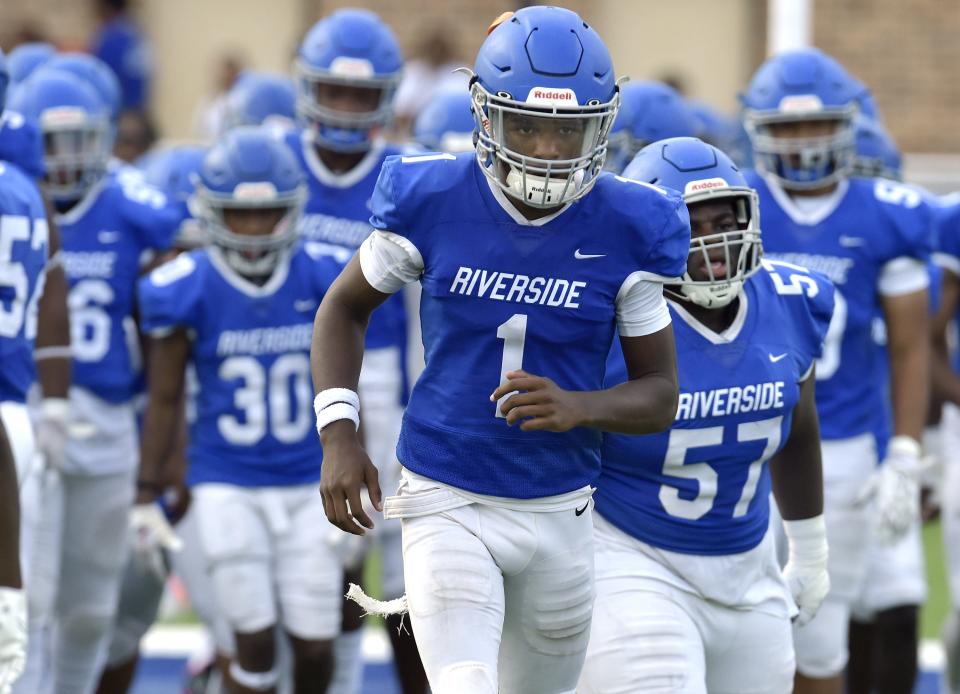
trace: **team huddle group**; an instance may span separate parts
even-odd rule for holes
[[[115,75],[94,57],[29,44],[0,59],[0,395],[1,469],[0,694],[78,694],[126,692],[170,573],[177,575],[214,643],[215,661],[190,691],[359,694],[363,611],[385,615],[403,694],[828,693],[911,692],[917,672],[917,612],[926,595],[920,532],[922,483],[941,506],[955,602],[960,589],[960,474],[939,450],[960,432],[960,381],[950,362],[947,335],[960,302],[960,206],[899,181],[899,158],[866,87],[829,56],[811,47],[772,56],[758,69],[741,95],[741,122],[730,123],[658,82],[624,82],[596,30],[570,10],[535,5],[498,17],[459,87],[439,90],[413,125],[414,143],[386,143],[403,58],[391,30],[369,10],[339,10],[316,23],[299,46],[293,79],[262,73],[243,74],[228,96],[222,135],[210,145],[164,147],[131,165],[110,157],[121,103]],[[947,691],[960,692],[956,601],[946,635]],[[379,545],[382,603],[358,591],[365,557]]]

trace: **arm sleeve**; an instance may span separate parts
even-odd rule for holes
[[[423,260],[419,251],[409,239],[388,231],[375,230],[359,248],[359,260],[363,274],[372,287],[383,293],[392,294],[398,291],[404,286],[418,280],[424,269]]]
[[[665,199],[660,203],[667,208],[664,221],[657,235],[657,240],[651,247],[643,263],[643,269],[651,275],[651,280],[656,276],[663,282],[675,281],[685,273],[690,249],[690,226],[688,210],[682,198],[671,189],[663,192]]]
[[[138,302],[140,313],[141,328],[143,332],[154,337],[164,337],[179,328],[188,328],[196,326],[201,294],[196,274],[196,262],[191,254],[183,254],[157,268],[138,282]]]
[[[668,326],[671,322],[668,306],[664,298],[662,283],[650,280],[646,272],[635,272],[625,280],[616,298],[616,311],[619,334],[625,337],[639,337],[654,333]]]
[[[929,286],[929,275],[923,261],[913,257],[903,256],[893,259],[884,264],[881,269],[878,281],[878,290],[881,295],[887,297],[894,297],[913,293],[925,289]]]

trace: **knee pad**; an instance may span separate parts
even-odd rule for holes
[[[243,669],[236,661],[232,661],[229,669],[231,677],[235,682],[244,687],[256,691],[268,691],[274,688],[277,684],[279,680],[279,670],[275,667],[269,671],[265,672],[251,672]]]
[[[568,564],[562,568],[547,562],[535,571],[543,576],[531,577],[524,601],[523,628],[526,641],[535,650],[549,656],[574,655],[585,651],[590,631],[594,597],[591,568],[587,563]],[[560,569],[563,580],[557,578]]]
[[[498,690],[497,684],[488,666],[481,662],[462,662],[450,666],[441,671],[435,683],[431,683],[433,694],[462,694],[466,692],[473,694],[497,694]]]
[[[802,628],[795,628],[794,635],[797,669],[799,673],[809,678],[819,679],[833,677],[843,672],[848,659],[848,630],[849,610],[846,604],[828,599],[822,605],[815,618]]]

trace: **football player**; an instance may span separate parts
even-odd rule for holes
[[[294,130],[296,117],[296,93],[292,80],[284,75],[248,71],[241,74],[227,94],[223,125],[225,130],[242,125],[266,125],[282,135]]]
[[[906,533],[917,518],[920,441],[926,419],[928,380],[928,341],[916,339],[926,331],[928,305],[926,260],[931,246],[930,214],[917,191],[889,181],[849,177],[855,147],[854,120],[864,88],[830,57],[815,49],[803,49],[776,55],[758,69],[742,97],[744,125],[750,137],[757,171],[747,173],[747,182],[758,191],[764,231],[764,245],[767,256],[821,271],[835,283],[835,310],[817,371],[817,408],[821,424],[825,514],[830,552],[830,591],[815,619],[796,629],[797,692],[840,692],[847,658],[847,635],[851,604],[862,593],[871,534],[890,542]],[[877,374],[887,367],[872,339],[872,320],[882,311],[888,337],[890,394]],[[892,399],[894,432],[880,467],[874,432],[881,430],[885,398]]]
[[[919,611],[927,596],[927,590],[920,520],[919,515],[905,533],[894,542],[872,543],[867,560],[867,579],[853,605],[849,637],[850,658],[847,668],[846,687],[849,694],[868,694],[873,691],[895,694],[912,692],[918,672]],[[881,124],[861,111],[855,119],[856,153],[851,175],[901,181],[901,159],[896,145]],[[935,313],[939,298],[942,271],[930,260],[928,265],[931,314]],[[892,421],[888,399],[881,429],[875,432],[881,456],[891,435]],[[887,364],[886,338],[881,315],[875,322],[874,338],[882,355],[883,362]],[[934,438],[928,427],[922,441],[925,455],[929,461],[936,455],[932,445]],[[925,190],[915,189],[928,202],[936,206],[936,201]],[[888,373],[880,373],[885,390],[889,390]]]
[[[721,151],[692,137],[663,140],[642,150],[624,172],[625,177],[682,191],[690,214],[692,237],[686,272],[678,284],[666,286],[677,341],[680,405],[672,429],[651,437],[605,434],[596,497],[595,536],[597,599],[586,664],[578,691],[588,694],[653,691],[754,693],[791,691],[795,670],[790,617],[804,624],[814,616],[829,586],[814,370],[833,309],[833,287],[825,277],[792,265],[762,261],[757,197],[733,162]],[[790,546],[790,560],[781,576],[772,533],[768,533],[770,489],[781,509]],[[608,385],[626,381],[622,355],[614,344],[605,376]]]
[[[142,519],[141,527],[169,535],[171,531],[155,501],[162,487],[162,467],[176,440],[186,364],[192,362],[197,372],[196,417],[190,429],[188,480],[201,548],[216,596],[218,611],[233,629],[236,653],[229,671],[238,692],[273,692],[280,675],[275,662],[274,627],[280,623],[292,642],[296,692],[324,692],[333,670],[332,641],[340,629],[341,564],[328,542],[329,526],[316,493],[318,444],[311,428],[309,365],[310,321],[324,293],[343,266],[313,245],[297,246],[296,222],[305,196],[302,172],[288,148],[265,129],[244,127],[228,132],[204,157],[194,205],[213,246],[184,254],[151,273],[139,286],[143,326],[152,336],[148,374],[149,398],[141,447],[142,467],[135,513]]]
[[[0,429],[4,430],[0,444],[0,488],[3,494],[2,541],[2,575],[0,579],[0,692],[8,692],[23,670],[27,647],[26,604],[21,573],[21,533],[19,493],[26,479],[34,477],[30,473],[36,442],[26,403],[28,390],[37,379],[34,349],[37,333],[38,306],[43,290],[48,254],[48,228],[43,202],[36,186],[24,172],[10,162],[0,161],[0,329]],[[0,52],[0,113],[4,112],[8,75],[3,54]],[[0,129],[0,143],[5,137]]]
[[[641,149],[650,143],[668,138],[697,136],[701,129],[700,124],[680,94],[667,84],[653,81],[629,82],[623,86],[621,96],[621,109],[611,134],[609,160],[606,164],[608,169],[617,173],[621,172]]]
[[[24,595],[19,552],[19,532],[20,516],[18,476],[14,456],[2,417],[0,417],[0,488],[3,500],[0,516],[0,603],[0,692],[7,694],[23,669],[26,657],[27,626],[26,621],[26,599]],[[6,341],[7,337],[0,337],[0,344]]]
[[[393,116],[393,103],[403,64],[399,45],[390,28],[374,12],[345,8],[319,21],[302,41],[295,64],[297,87],[297,114],[305,129],[289,134],[286,139],[299,160],[307,178],[308,196],[301,222],[302,238],[328,245],[337,251],[355,251],[369,234],[370,203],[379,171],[386,157],[401,151],[383,141],[382,132]],[[397,485],[399,472],[395,451],[402,416],[403,382],[403,356],[407,338],[403,296],[396,295],[372,315],[366,339],[360,393],[365,413],[363,434],[366,448],[390,486]],[[361,674],[361,611],[354,604],[345,605],[343,631],[337,642],[337,672],[332,694],[354,694]],[[391,616],[389,632],[405,694],[425,691],[425,677],[408,630],[401,628],[400,616]],[[388,522],[379,527],[377,539],[382,549],[383,591],[389,599],[404,594],[399,522]],[[336,541],[342,543],[350,581],[360,582],[364,544],[358,549],[348,537],[334,530]]]
[[[126,527],[133,496],[137,454],[133,399],[135,378],[129,341],[137,333],[133,319],[135,284],[143,257],[149,252],[169,247],[179,217],[160,192],[133,179],[106,176],[110,147],[109,114],[93,88],[62,71],[41,69],[18,89],[12,106],[42,130],[45,144],[45,189],[56,209],[70,294],[74,389],[70,391],[71,416],[74,420],[59,469],[48,466],[30,566],[31,633],[39,633],[31,642],[26,674],[17,689],[32,694],[47,689],[41,680],[48,678],[57,693],[86,692],[94,683],[98,661],[106,645],[106,633],[115,609],[120,576],[126,557]],[[45,645],[40,633],[49,634],[55,625],[55,643]],[[43,653],[52,653],[53,662],[45,662]]]
[[[470,93],[461,88],[447,88],[437,92],[427,104],[418,113],[412,127],[412,136],[415,142],[428,151],[455,153],[474,151],[473,137],[475,124],[470,107]]]
[[[421,314],[427,364],[411,395],[397,449],[404,470],[399,495],[387,500],[385,517],[402,518],[405,584],[414,633],[433,692],[574,692],[586,649],[593,601],[592,527],[588,510],[592,482],[598,474],[601,429],[640,433],[662,430],[673,420],[677,396],[672,332],[660,281],[682,275],[689,246],[688,215],[678,194],[601,173],[609,129],[617,111],[618,90],[609,53],[597,33],[576,14],[561,8],[536,6],[501,16],[479,50],[470,87],[478,135],[476,152],[457,156],[445,153],[387,158],[372,200],[372,233],[326,296],[316,318],[311,362],[318,394],[315,405],[325,453],[320,488],[328,518],[347,533],[362,534],[374,527],[360,495],[365,487],[375,507],[382,507],[378,474],[357,433],[361,401],[356,392],[369,314],[409,282],[422,281]],[[631,381],[602,391],[603,365],[618,327]]]
[[[938,249],[933,258],[942,271],[942,293],[938,312],[933,321],[932,379],[935,398],[943,402],[942,421],[943,480],[940,490],[941,518],[946,562],[951,600],[951,609],[944,627],[943,638],[947,659],[945,692],[960,694],[960,463],[956,455],[960,440],[960,365],[956,353],[951,356],[949,345],[960,305],[960,205],[954,204],[945,208],[939,227]]]

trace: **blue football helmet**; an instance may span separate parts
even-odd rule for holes
[[[902,163],[900,153],[892,137],[882,125],[877,121],[860,114],[855,118],[856,146],[856,154],[851,175],[863,177],[876,177],[899,181],[902,180]]]
[[[304,177],[296,159],[285,143],[266,128],[242,126],[227,132],[209,151],[203,160],[190,210],[201,222],[212,243],[221,250],[228,265],[240,275],[260,277],[272,274],[284,255],[297,239],[296,223],[306,195]],[[228,210],[283,210],[282,216],[270,234],[262,235],[247,235],[236,233],[229,228],[225,215]]]
[[[115,123],[119,117],[122,106],[122,90],[118,79],[113,71],[105,62],[94,56],[86,53],[70,52],[54,55],[44,63],[43,69],[55,69],[65,71],[90,84],[100,97],[101,101],[105,104],[109,111],[111,121]]]
[[[227,94],[224,120],[226,129],[243,125],[253,126],[262,125],[284,132],[293,129],[296,121],[296,90],[291,79],[284,75],[248,71],[242,74]]]
[[[334,151],[349,152],[365,151],[370,148],[373,140],[392,118],[394,97],[401,77],[403,61],[399,45],[390,28],[372,11],[344,8],[319,21],[308,33],[301,44],[295,66],[297,81],[297,113],[301,120],[315,131],[316,143]],[[364,112],[345,111],[323,103],[324,91],[331,87],[350,87],[371,90],[376,94],[376,106]]]
[[[195,182],[199,175],[208,148],[199,146],[181,145],[167,148],[150,154],[142,168],[144,179],[147,183],[163,192],[168,199],[181,206],[183,220],[174,239],[174,245],[180,248],[195,248],[206,244],[207,240],[205,232],[195,218],[190,214],[189,201],[195,190]]]
[[[621,109],[616,122],[624,120],[623,127],[617,129],[616,134],[610,136],[610,149],[616,157],[626,164],[644,147],[650,143],[669,138],[697,136],[700,132],[700,124],[677,91],[668,85],[655,81],[627,82],[621,89]]]
[[[730,200],[737,228],[692,238],[687,270],[678,285],[665,286],[663,291],[674,298],[691,302],[706,308],[719,308],[727,305],[735,299],[746,280],[759,269],[762,253],[758,196],[729,157],[717,148],[693,137],[683,137],[663,140],[649,145],[639,152],[623,173],[623,177],[676,190],[682,193],[686,204],[691,208],[699,203]],[[694,262],[706,271],[707,279],[694,280],[689,269]],[[714,274],[722,267],[722,275]]]
[[[39,67],[52,57],[57,52],[51,44],[43,42],[31,42],[19,45],[11,51],[8,57],[8,66],[11,83],[18,83],[25,80]]]
[[[104,175],[111,155],[112,141],[108,112],[97,94],[90,85],[63,71],[42,69],[33,74],[27,82],[20,83],[11,96],[10,109],[17,111],[42,131],[44,143],[45,188],[53,200],[59,203],[71,203],[83,197]]]
[[[530,6],[505,17],[488,35],[477,56],[470,88],[478,138],[476,146],[478,163],[491,181],[509,195],[533,207],[552,208],[582,197],[592,188],[604,166],[609,132],[617,113],[620,97],[611,57],[599,34],[574,12],[558,7]],[[512,140],[525,139],[521,132],[539,128],[552,130],[554,138],[569,136],[577,138],[569,150],[573,154],[554,159],[534,156],[521,150]]]
[[[743,122],[752,144],[754,160],[757,168],[779,180],[784,189],[809,190],[822,188],[849,175],[855,150],[854,117],[865,88],[835,60],[816,48],[806,48],[782,53],[767,60],[754,75],[746,91],[740,97],[743,107]],[[811,137],[776,137],[772,130],[777,124],[824,121],[836,123],[833,133]]]
[[[474,147],[474,132],[475,122],[472,114],[470,93],[464,89],[446,89],[435,94],[431,100],[418,114],[413,124],[412,133],[414,140],[428,150],[450,153],[455,153],[471,151]]]

